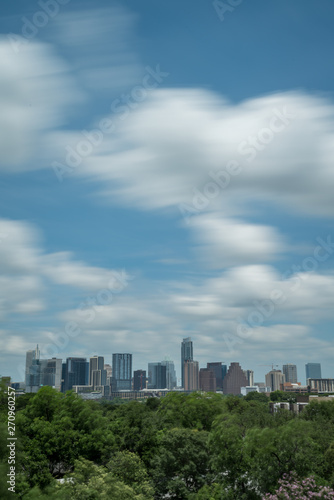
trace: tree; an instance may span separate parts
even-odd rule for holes
[[[210,467],[209,452],[207,444],[208,433],[204,431],[199,431],[191,429],[171,429],[166,431],[161,431],[159,438],[159,446],[156,454],[151,463],[151,472],[158,498],[163,498],[167,495],[171,498],[179,500],[188,499],[190,494],[198,491],[207,481],[211,482],[211,472]]]

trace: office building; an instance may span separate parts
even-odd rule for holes
[[[248,381],[243,371],[240,366],[238,362],[232,362],[223,381],[223,394],[230,394],[237,395],[241,394],[241,387],[245,387],[248,385]]]
[[[107,374],[104,368],[104,356],[91,356],[89,363],[89,385],[94,387],[99,386],[105,386],[107,381]]]
[[[283,389],[283,385],[285,382],[285,376],[282,372],[281,370],[272,370],[267,374],[265,376],[266,386],[270,387],[272,392],[277,390],[281,390]]]
[[[244,373],[247,379],[249,388],[254,386],[254,371],[252,370],[244,370]]]
[[[247,386],[245,387],[241,387],[241,393],[244,397],[245,396],[251,392],[260,392],[259,387],[257,386]]]
[[[222,379],[223,381],[227,373],[227,365],[223,364],[222,365]]]
[[[63,363],[63,369],[62,376],[63,382],[62,387],[62,391],[65,392],[72,389],[73,385],[88,385],[88,378],[89,364],[85,358],[69,357],[71,358],[67,358],[65,363]]]
[[[165,389],[167,384],[166,375],[166,365],[162,365],[162,363],[160,362],[156,362],[154,363],[149,363],[148,366],[148,389]]]
[[[34,393],[38,391],[40,387],[45,386],[50,386],[60,391],[61,387],[62,373],[62,360],[54,358],[50,359],[28,359],[31,364],[26,371],[26,392],[32,392]]]
[[[334,392],[334,380],[333,378],[329,379],[314,379],[310,378],[308,379],[307,380],[307,385],[310,389],[310,391],[325,392]]]
[[[146,388],[146,371],[144,370],[137,370],[135,371],[134,372],[134,388],[133,386],[134,391],[140,391]]]
[[[175,370],[174,362],[170,360],[165,360],[161,362],[161,365],[166,367],[166,388],[170,390],[174,389],[176,387],[177,383],[176,371]]]
[[[31,386],[31,382],[34,380],[31,377],[34,370],[31,369],[34,360],[39,360],[40,358],[40,351],[37,343],[36,349],[32,350],[28,350],[26,353],[26,357],[25,378],[25,382],[27,386]]]
[[[223,375],[222,366],[222,362],[210,362],[208,363],[207,364],[207,369],[212,371],[214,374],[216,382],[216,389],[218,390],[222,390],[222,384],[223,380],[222,373]]]
[[[216,392],[216,378],[215,374],[211,369],[207,368],[201,368],[199,372],[199,384],[200,390],[204,391],[205,392]]]
[[[126,353],[117,353],[112,355],[112,391],[115,392],[125,390],[132,390],[132,354]]]
[[[297,368],[295,364],[286,364],[284,365],[283,366],[283,373],[285,376],[285,382],[296,383],[297,383]]]
[[[111,385],[112,372],[112,368],[110,364],[104,364],[104,369],[106,372],[106,385],[109,386]]]
[[[320,379],[322,378],[321,373],[321,364],[319,363],[308,363],[305,365],[306,373],[306,380],[310,378],[313,379]]]
[[[181,383],[183,388],[185,388],[185,362],[188,361],[193,361],[193,342],[191,341],[191,337],[187,337],[189,338],[184,338],[181,344]]]
[[[199,365],[198,361],[189,360],[185,360],[183,368],[184,372],[184,390],[189,391],[195,391],[199,389]]]

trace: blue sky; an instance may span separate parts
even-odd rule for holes
[[[1,151],[0,170],[0,373],[21,381],[26,351],[39,344],[43,355],[60,357],[102,354],[109,363],[113,352],[133,352],[134,369],[146,369],[148,362],[171,358],[180,374],[180,341],[190,335],[194,342],[194,355],[203,368],[207,361],[240,362],[244,369],[254,369],[256,381],[263,381],[269,364],[297,363],[301,383],[305,381],[304,364],[321,361],[324,377],[334,377],[333,315],[334,277],[333,191],[334,69],[332,64],[334,7],[332,1],[240,1],[222,2],[164,1],[85,2],[80,0],[40,2],[24,0],[3,6],[0,24]]]

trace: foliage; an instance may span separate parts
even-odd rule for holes
[[[7,400],[3,386],[0,390],[0,499],[15,498],[24,500],[115,499],[149,500],[162,498],[196,500],[258,500],[262,498],[283,498],[279,494],[293,484],[295,490],[313,486],[308,497],[329,493],[323,487],[334,488],[334,403],[332,399],[311,402],[299,416],[284,408],[270,415],[267,396],[257,393],[249,393],[246,397],[224,396],[217,394],[195,392],[190,394],[175,392],[163,398],[151,398],[146,401],[108,402],[85,401],[72,392],[61,394],[49,387],[43,387],[37,393],[18,397],[16,408],[16,496],[7,490]],[[279,391],[271,394],[276,401],[292,395]],[[288,498],[294,498],[289,491]]]
[[[266,494],[263,499],[275,500],[296,499],[311,498],[334,499],[334,490],[329,488],[329,487],[317,485],[313,477],[308,477],[303,480],[298,477],[296,473],[290,471],[290,474],[284,474],[283,478],[279,480],[279,489],[273,494]]]

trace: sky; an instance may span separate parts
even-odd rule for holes
[[[265,373],[286,363],[297,364],[299,381],[305,383],[305,362],[321,362],[323,377],[334,377],[333,308],[334,286],[334,144],[333,41],[334,5],[332,1],[289,0],[167,1],[18,0],[1,5],[0,34],[0,373],[19,381],[24,380],[25,352],[39,344],[42,358],[102,355],[109,364],[113,352],[132,352],[134,369],[147,369],[148,362],[173,359],[180,379],[180,347],[183,337],[192,337],[195,357],[201,368],[211,361],[239,362],[243,369],[254,369],[255,381],[264,382]]]

